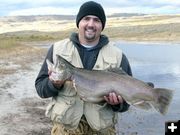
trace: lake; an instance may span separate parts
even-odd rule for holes
[[[174,92],[172,103],[170,105],[168,113],[164,116],[161,115],[153,109],[149,111],[140,110],[131,106],[127,113],[123,113],[119,114],[118,129],[119,135],[123,134],[128,135],[136,134],[141,135],[165,135],[165,121],[173,121],[180,120],[180,44],[160,43],[147,43],[125,42],[118,42],[118,47],[121,48],[128,58],[132,68],[133,76],[137,78],[146,82],[153,82],[155,85],[155,87],[160,87],[172,89]]]

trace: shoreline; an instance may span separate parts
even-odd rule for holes
[[[134,43],[143,44],[143,45],[147,44],[156,45],[164,44],[167,45],[165,44],[170,45],[172,44],[175,45],[173,44],[178,45],[180,44],[180,41],[178,40],[171,41],[167,40],[149,40],[151,39],[147,40],[129,40],[131,39],[127,40],[129,39],[114,38],[110,38],[111,41],[117,42],[121,42]]]

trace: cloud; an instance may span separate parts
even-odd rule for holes
[[[33,8],[18,10],[14,10],[16,11],[11,12],[8,14],[9,16],[24,15],[56,15],[60,14],[67,15],[72,15],[76,13],[77,12],[75,8],[70,9],[72,10],[68,9],[67,11],[67,8],[57,7],[58,8],[54,7],[41,7],[37,8]]]
[[[5,0],[0,2],[0,8],[1,10],[0,15],[36,15],[41,14],[39,15],[46,14],[76,14],[81,4],[88,0],[75,0],[77,1],[71,0],[62,0],[64,1],[58,0],[34,0],[36,1],[28,0]],[[153,13],[166,14],[164,13],[171,14],[180,13],[180,8],[179,10],[180,5],[180,1],[178,0],[150,0],[152,1],[146,0],[121,0],[113,1],[113,2],[109,0],[95,0],[96,2],[101,3],[101,4],[104,8],[106,13],[109,14],[120,12],[123,13],[149,13],[149,14]]]

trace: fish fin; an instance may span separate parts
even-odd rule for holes
[[[132,105],[138,108],[144,109],[147,110],[151,109],[152,107],[149,103],[143,100],[140,101],[132,104]]]
[[[153,89],[152,90],[153,94],[155,98],[155,102],[152,103],[153,107],[159,112],[164,115],[167,113],[168,109],[169,106],[172,100],[173,95],[173,91],[168,89],[160,88],[155,88]]]
[[[127,73],[123,70],[121,69],[123,68],[113,68],[111,67],[105,70],[107,71],[115,73],[122,75],[127,75]]]

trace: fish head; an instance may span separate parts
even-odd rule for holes
[[[65,68],[64,69],[64,65],[63,65],[58,62],[57,61],[54,65],[50,60],[46,59],[47,66],[49,71],[50,71],[58,73],[62,73],[63,72]]]
[[[61,56],[57,55],[56,56],[56,62],[54,64],[47,59],[46,58],[47,67],[48,65],[48,70],[52,72],[52,75],[51,73],[53,80],[65,80],[71,77],[71,75],[70,71],[68,67],[67,61],[64,60]]]
[[[54,67],[55,71],[59,73],[61,73],[65,71],[66,71],[67,67],[66,67],[65,63],[64,63],[58,59],[57,60],[57,61]]]
[[[55,67],[57,71],[63,71],[68,70],[72,70],[74,67],[72,64],[61,56],[60,55],[56,55],[56,62]]]

